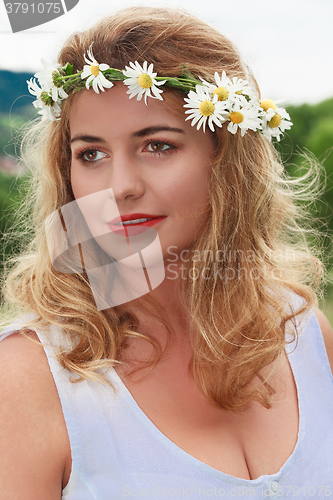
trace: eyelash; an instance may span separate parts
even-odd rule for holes
[[[93,153],[102,152],[100,153],[106,154],[96,148],[83,148],[83,149],[75,153],[75,159],[79,160],[82,164],[88,165],[92,165],[97,163],[103,159],[104,158],[102,158],[98,160],[86,160],[84,156],[88,153],[92,152]]]
[[[147,148],[151,144],[163,144],[163,146],[168,146],[168,149],[161,151],[147,151],[149,153],[160,156],[164,156],[172,154],[173,152],[177,152],[177,147],[172,144],[167,142],[154,139],[149,139],[145,141],[143,150]],[[96,148],[83,148],[83,149],[75,153],[75,158],[83,164],[88,165],[92,165],[97,163],[103,159],[103,158],[96,160],[89,160],[85,159],[85,155],[91,152],[93,153],[98,152],[106,154]]]
[[[163,141],[155,139],[149,139],[145,141],[144,145],[144,149],[147,148],[149,144],[154,144],[152,143],[159,144],[163,144],[163,146],[168,146],[168,149],[164,151],[148,151],[149,153],[154,154],[160,156],[164,156],[169,155],[175,152],[177,152],[177,148],[178,147],[173,144]]]

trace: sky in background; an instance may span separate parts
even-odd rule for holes
[[[18,33],[12,33],[3,2],[0,3],[0,68],[18,71],[29,71],[33,73],[41,69],[40,58],[53,62],[62,44],[73,31],[84,30],[102,17],[124,7],[138,5],[181,7],[195,14],[215,26],[235,43],[246,61],[252,68],[260,86],[263,98],[288,100],[291,104],[316,103],[333,96],[333,0],[167,0],[163,2],[156,1],[110,0],[80,0],[77,6],[65,15],[38,27]]]

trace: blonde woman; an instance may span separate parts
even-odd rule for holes
[[[86,32],[73,34],[59,53],[59,65],[46,68],[28,83],[42,118],[23,140],[23,159],[31,172],[31,189],[23,211],[30,213],[35,237],[7,275],[3,292],[8,308],[19,308],[25,315],[4,330],[0,347],[0,433],[1,447],[0,490],[2,499],[49,500],[119,500],[124,497],[294,497],[309,498],[333,495],[333,382],[330,365],[333,361],[333,333],[324,315],[316,308],[315,285],[321,280],[321,264],[309,249],[299,224],[294,196],[272,142],[292,125],[287,112],[268,99],[261,100],[256,82],[233,45],[214,28],[182,11],[142,8],[127,9],[105,19]]]

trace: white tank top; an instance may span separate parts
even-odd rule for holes
[[[72,470],[69,482],[62,493],[62,500],[81,500],[162,499],[176,498],[200,500],[210,498],[278,498],[298,500],[304,499],[333,498],[333,379],[317,317],[312,313],[299,339],[298,345],[292,344],[286,346],[297,389],[299,409],[299,430],[297,443],[293,453],[277,473],[252,480],[237,478],[214,469],[185,452],[159,431],[139,407],[113,368],[106,375],[116,389],[116,394],[109,386],[87,380],[74,384],[70,382],[72,374],[60,366],[54,354],[55,350],[50,344],[49,338],[41,330],[37,333],[44,347],[59,394],[70,440],[72,456]],[[56,347],[61,337],[60,330],[51,325],[52,342]],[[16,321],[4,330],[4,338],[18,328]]]

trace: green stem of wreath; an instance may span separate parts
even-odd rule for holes
[[[165,85],[171,87],[179,89],[180,91],[184,91],[195,90],[196,85],[203,85],[203,83],[194,79],[186,77],[155,77],[155,80],[160,81],[166,80]],[[66,90],[70,90],[73,86],[79,82],[82,83],[82,88],[85,84],[85,81],[81,79],[82,71],[75,74],[60,76],[56,79],[63,81],[62,87]],[[110,81],[122,81],[127,79],[128,77],[125,76],[122,71],[114,68],[110,68],[102,72],[105,77]]]

